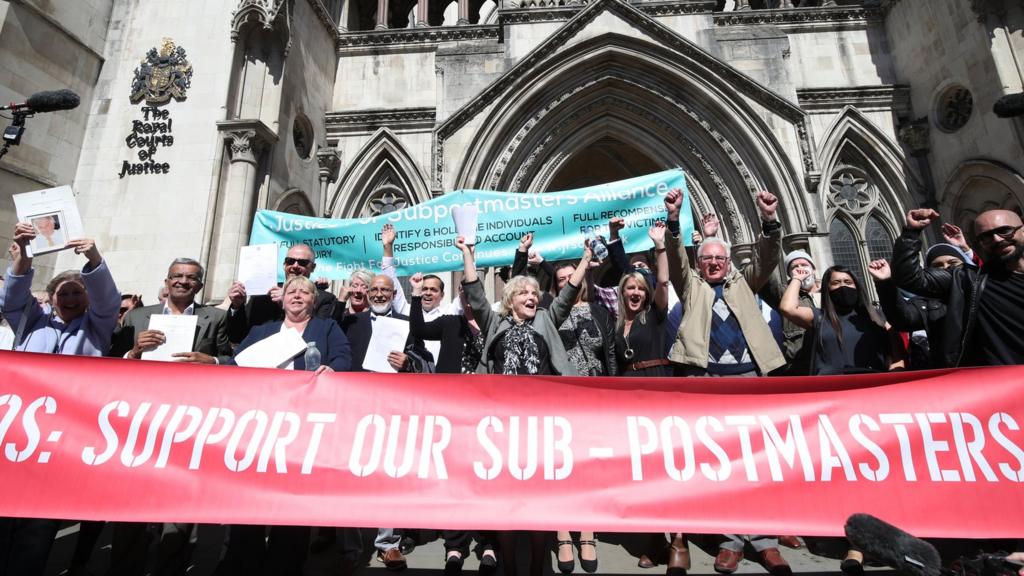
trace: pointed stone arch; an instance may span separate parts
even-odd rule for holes
[[[351,164],[340,179],[327,206],[327,213],[336,218],[364,217],[370,214],[370,203],[375,200],[382,202],[386,212],[388,206],[395,207],[395,202],[403,202],[403,206],[426,201],[431,197],[424,172],[394,133],[387,128],[380,128],[354,157]]]
[[[971,159],[960,164],[947,180],[940,191],[939,200],[941,213],[962,228],[969,237],[973,234],[973,220],[981,212],[992,209],[1006,209],[1020,212],[1024,206],[1024,176],[1007,166],[995,161],[984,159]]]
[[[488,99],[483,121],[464,149],[470,151],[454,171],[453,188],[479,188],[531,192],[543,191],[546,177],[592,132],[609,132],[645,143],[664,168],[683,167],[695,186],[695,204],[723,215],[724,231],[735,242],[751,242],[756,236],[757,211],[752,198],[756,190],[767,189],[779,192],[788,210],[781,212],[788,230],[804,230],[814,216],[804,208],[803,190],[797,170],[782,146],[745,96],[762,103],[771,100],[772,110],[801,130],[806,118],[801,110],[785,99],[760,93],[763,88],[745,76],[734,84],[726,80],[728,66],[618,0],[603,0],[580,14],[604,8],[640,22],[653,37],[643,38],[606,32],[541,59],[532,54],[523,59],[529,69],[513,75],[505,87],[477,97]],[[470,102],[437,129],[438,147],[465,122],[479,103]],[[666,34],[674,37],[665,45],[653,41]],[[554,35],[554,42],[567,41]],[[545,44],[534,51],[544,52]]]
[[[911,175],[906,163],[906,158],[899,145],[859,110],[851,106],[845,106],[840,112],[824,134],[817,152],[818,162],[822,173],[821,194],[822,208],[828,223],[841,207],[830,199],[833,191],[832,180],[845,166],[861,172],[877,190],[870,202],[858,210],[853,210],[853,217],[863,216],[872,212],[882,215],[887,228],[891,230],[893,222],[899,222],[903,214],[916,203],[908,185]]]
[[[316,212],[308,196],[303,190],[296,188],[289,188],[274,204],[272,210],[280,212],[309,216],[317,216]]]

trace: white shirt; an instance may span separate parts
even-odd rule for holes
[[[393,296],[393,308],[398,312],[404,315],[408,316],[411,310],[411,305],[406,298],[401,283],[399,282],[393,257],[382,257],[382,273],[392,279],[395,288]],[[428,322],[437,318],[443,315],[452,315],[457,316],[463,314],[462,306],[457,297],[448,305],[440,304],[430,311],[424,310],[424,320]]]

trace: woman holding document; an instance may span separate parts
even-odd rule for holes
[[[317,291],[315,284],[306,276],[293,276],[286,281],[282,287],[282,297],[281,304],[286,315],[283,321],[269,322],[252,328],[247,336],[239,345],[235,351],[236,358],[247,348],[260,341],[278,334],[288,329],[297,331],[306,343],[315,345],[321,359],[320,365],[314,368],[306,365],[306,349],[301,350],[294,356],[278,367],[283,369],[312,370],[319,374],[324,372],[349,371],[351,363],[351,354],[348,340],[334,319],[313,317]]]
[[[48,283],[46,289],[51,301],[51,310],[46,312],[30,291],[35,271],[26,249],[38,234],[30,223],[18,223],[15,227],[11,249],[12,263],[6,274],[4,288],[0,295],[0,309],[16,333],[14,350],[65,355],[102,356],[107,352],[118,317],[121,299],[110,272],[91,239],[73,239],[65,245],[88,260],[81,271],[71,270],[60,273]],[[60,524],[59,520],[40,519],[0,518],[0,565],[11,574],[40,575],[44,573],[49,552]]]
[[[282,321],[268,322],[252,328],[236,350],[232,364],[244,350],[260,341],[277,336],[287,330],[295,330],[308,345],[289,358],[285,358],[278,368],[289,370],[309,370],[316,374],[350,370],[351,356],[348,340],[334,319],[314,317],[317,288],[311,280],[304,276],[292,276],[282,286],[281,304],[286,316]],[[286,575],[301,574],[306,559],[310,541],[310,528],[302,526],[272,526],[267,537],[265,526],[231,525],[228,546],[221,568],[224,574],[242,576],[265,573]],[[321,359],[318,366],[310,366],[307,362],[312,356]]]

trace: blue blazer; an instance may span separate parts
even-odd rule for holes
[[[332,319],[312,317],[301,335],[306,342],[315,342],[321,356],[321,364],[329,366],[336,372],[349,371],[351,366],[351,353],[349,341],[336,322]],[[280,331],[283,321],[275,321],[266,323],[252,328],[246,337],[235,350],[236,355],[249,346]],[[296,370],[305,370],[304,355],[300,353],[294,360]]]

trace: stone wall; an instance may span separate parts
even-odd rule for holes
[[[1003,9],[1003,15],[991,14],[980,21],[970,2],[958,0],[903,0],[893,4],[885,18],[891,58],[898,77],[910,86],[913,118],[927,118],[930,129],[930,152],[928,157],[937,191],[937,200],[942,207],[951,207],[955,199],[948,196],[957,192],[951,185],[954,176],[966,163],[977,160],[994,162],[1020,175],[1024,173],[1024,150],[1020,133],[1015,132],[1013,121],[996,117],[991,110],[995,101],[1005,94],[1021,91],[1024,78],[1019,57],[1023,51],[1024,8],[1014,0],[977,3]],[[965,124],[955,131],[941,129],[939,124],[940,110],[939,101],[945,89],[963,85],[973,96],[973,108]]]
[[[83,145],[90,101],[103,61],[103,51],[113,0],[84,0],[80,2],[41,2],[25,0],[20,2],[4,3],[0,12],[0,102],[22,102],[34,92],[69,88],[80,95],[83,103],[75,110],[39,114],[27,120],[26,129],[20,145],[12,147],[0,164],[0,242],[6,249],[16,220],[11,194],[72,183]],[[36,287],[43,285],[52,274],[56,255],[46,255],[37,259]],[[4,128],[10,122],[2,120]]]
[[[142,293],[147,303],[153,302],[170,261],[180,256],[203,260],[202,251],[217,185],[223,141],[214,124],[223,118],[232,62],[233,47],[229,35],[232,7],[229,3],[189,0],[167,3],[116,0],[104,52],[106,59],[90,106],[86,139],[89,143],[80,160],[74,183],[87,232],[95,237],[122,292]],[[124,161],[138,162],[137,151],[125,143],[135,121],[142,121],[144,102],[133,104],[128,100],[135,69],[151,48],[159,48],[166,36],[185,49],[194,70],[186,101],[172,101],[160,107],[172,120],[173,145],[157,149],[153,160],[169,165],[169,174],[120,175]],[[79,257],[62,253],[58,262],[67,268],[78,263]]]

